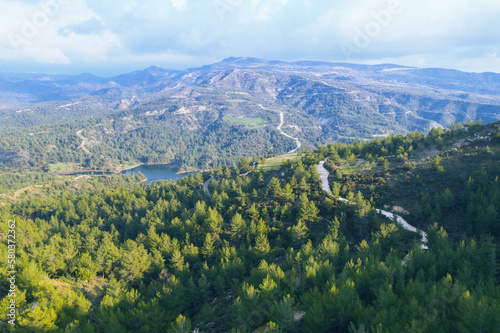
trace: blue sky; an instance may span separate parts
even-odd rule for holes
[[[409,66],[454,68],[466,71],[485,72],[500,72],[500,35],[498,31],[498,20],[500,16],[500,1],[492,0],[289,0],[1,0],[0,21],[0,71],[63,73],[75,74],[85,72],[108,76],[154,65],[166,68],[182,69],[212,63],[231,56],[245,56],[276,60],[315,60],[366,63],[395,63]]]

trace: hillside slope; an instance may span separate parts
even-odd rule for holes
[[[19,277],[17,305],[18,330],[50,332],[82,331],[157,332],[251,332],[257,330],[271,332],[364,332],[442,331],[447,332],[496,331],[500,325],[500,295],[498,250],[500,194],[497,163],[500,153],[500,131],[497,123],[485,126],[476,124],[450,131],[435,129],[426,136],[416,133],[350,144],[335,143],[285,159],[261,160],[255,169],[247,158],[234,167],[222,167],[187,177],[176,182],[159,182],[131,189],[110,185],[78,194],[62,193],[40,200],[32,200],[0,208],[0,219],[16,222],[16,268]],[[421,206],[421,214],[432,224],[420,223],[427,236],[426,248],[422,248],[420,235],[406,230],[378,210],[387,204],[413,202]],[[1,261],[1,290],[0,329],[6,328],[7,262]],[[326,159],[331,195],[323,191],[317,165]],[[8,224],[2,223],[0,251],[5,255]],[[481,217],[459,222],[456,216],[467,206],[465,217]],[[409,219],[418,214],[414,209],[406,216],[403,209],[395,207],[395,211]],[[430,194],[417,195],[424,185]],[[454,229],[449,235],[443,225]],[[466,185],[456,175],[461,172]],[[432,218],[427,219],[427,203]]]
[[[384,126],[370,127],[366,121],[376,115],[384,123],[392,122],[397,125],[388,132],[408,130],[427,130],[438,125],[447,126],[453,121],[460,122],[482,118],[486,122],[499,120],[500,90],[500,74],[490,73],[477,74],[443,69],[424,69],[404,67],[395,65],[378,65],[374,66],[306,61],[289,63],[248,58],[229,58],[218,63],[184,71],[163,69],[155,67],[109,78],[102,78],[87,74],[75,76],[32,74],[0,74],[0,95],[4,96],[4,109],[8,108],[7,103],[22,109],[37,107],[37,112],[50,113],[50,109],[73,103],[80,103],[80,112],[94,108],[107,112],[168,98],[175,99],[181,103],[188,99],[193,88],[199,88],[198,101],[207,101],[214,97],[225,102],[227,92],[250,94],[262,104],[267,104],[277,107],[295,108],[303,113],[315,115],[316,122],[326,127],[326,132],[353,123],[349,117],[359,113],[367,119],[357,119],[358,125],[365,130],[364,137],[375,134],[373,130]],[[63,113],[78,114],[77,110],[63,109]]]
[[[486,124],[500,118],[500,75],[492,73],[477,74],[441,69],[419,69],[387,64],[374,66],[303,61],[290,63],[247,58],[228,58],[218,63],[182,71],[153,67],[110,78],[101,78],[88,74],[73,76],[30,74],[0,74],[0,94],[5,105],[0,112],[0,121],[3,134],[0,140],[0,149],[36,167],[51,169],[55,163],[73,163],[82,168],[118,169],[123,165],[150,162],[173,162],[183,169],[202,169],[235,163],[243,156],[278,154],[291,150],[294,145],[279,134],[280,112],[285,115],[284,132],[300,140],[304,147],[311,149],[326,143],[338,141],[344,142],[385,137],[390,134],[409,133],[416,130],[426,133],[433,128],[447,127],[454,122],[463,122],[481,118]],[[82,147],[82,138],[75,133],[83,130],[88,140]]]

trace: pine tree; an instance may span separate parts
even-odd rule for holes
[[[111,235],[106,233],[104,236],[100,246],[99,247],[97,253],[96,261],[99,268],[98,271],[102,272],[103,276],[105,275],[109,275],[114,267],[115,267],[119,257],[119,250],[111,240]]]
[[[234,241],[240,240],[245,234],[246,232],[246,223],[243,218],[239,213],[236,213],[231,220],[230,226],[231,234],[231,239]]]
[[[210,207],[208,210],[207,218],[205,220],[205,227],[207,231],[208,232],[213,233],[217,235],[221,233],[222,231],[223,222],[223,218],[217,210]]]
[[[355,166],[356,164],[356,156],[353,154],[352,154],[347,157],[347,160],[350,166]]]
[[[259,233],[256,237],[254,250],[255,250],[258,255],[263,256],[267,255],[269,253],[270,249],[270,245],[268,240],[267,235]]]
[[[298,189],[302,192],[306,192],[309,191],[310,187],[310,186],[305,177],[301,177],[298,185]]]
[[[337,199],[340,195],[341,185],[340,183],[334,182],[332,188],[332,196]]]
[[[171,324],[171,326],[168,332],[169,333],[191,333],[191,323],[189,319],[180,314],[177,318],[175,322]]]
[[[184,258],[179,250],[174,250],[174,251],[170,260],[174,269],[181,272],[182,271],[186,270],[189,266],[189,264],[185,264],[184,262]]]
[[[136,282],[140,280],[145,272],[149,267],[151,263],[151,260],[149,255],[142,244],[138,245],[135,241],[129,239],[123,244],[121,251],[120,267],[119,272],[121,278],[128,282]]]
[[[275,302],[271,308],[271,315],[270,317],[272,321],[277,323],[285,332],[289,332],[294,330],[297,326],[297,322],[294,317],[295,312],[293,306],[294,299],[290,295],[286,295],[280,302]]]
[[[383,163],[382,167],[383,165],[383,170],[386,171],[389,169],[389,161],[387,159],[383,159]]]
[[[436,155],[433,162],[433,166],[437,172],[442,174],[446,172],[445,171],[443,167],[441,165],[441,160],[442,160],[440,156],[438,155]]]
[[[205,259],[209,259],[210,258],[214,255],[215,251],[215,243],[213,239],[212,240],[212,235],[209,233],[207,233],[203,247],[201,251]]]
[[[269,183],[268,189],[268,193],[274,197],[278,197],[279,196],[281,192],[281,188],[279,180],[275,177],[272,177]]]
[[[293,243],[293,244],[298,245],[302,244],[302,243],[307,236],[308,230],[306,226],[303,221],[299,220],[297,224],[290,229],[290,237]]]
[[[262,218],[260,219],[258,224],[256,228],[256,236],[255,245],[254,249],[258,255],[263,256],[267,255],[269,253],[270,249],[270,245],[267,236],[268,230],[266,225]]]
[[[259,213],[256,207],[255,203],[253,203],[250,208],[246,211],[252,221],[256,222],[259,218]]]

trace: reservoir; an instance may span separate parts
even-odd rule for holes
[[[131,169],[124,170],[119,174],[126,175],[137,173],[141,173],[147,177],[147,182],[148,184],[154,181],[161,180],[177,180],[189,176],[192,172],[177,174],[178,170],[167,164],[163,164],[161,165],[141,165]]]

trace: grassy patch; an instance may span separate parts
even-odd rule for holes
[[[138,165],[138,162],[134,161],[130,161],[132,162],[124,162],[121,164],[115,166],[114,164],[113,169],[116,172],[120,172],[125,170],[128,169],[132,168]]]
[[[300,156],[296,153],[292,153],[294,154],[290,154],[282,155],[277,157],[271,158],[266,159],[265,162],[259,165],[258,168],[259,169],[263,171],[270,171],[279,170],[282,165],[288,160],[297,158]]]
[[[363,170],[365,168],[362,166],[358,166],[354,167],[348,166],[342,166],[344,167],[339,167],[343,172],[347,174],[351,174],[359,172]]]
[[[77,168],[78,164],[74,163],[56,163],[54,164],[50,164],[49,166],[49,170],[52,172],[62,172],[67,171],[74,170]]]
[[[262,118],[231,118],[230,116],[226,116],[225,115],[224,120],[234,123],[243,125],[250,128],[262,128],[265,126],[261,126],[266,123],[266,120]]]

